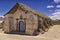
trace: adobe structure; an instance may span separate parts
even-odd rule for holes
[[[45,33],[43,32],[49,31],[47,30],[51,27],[49,26],[52,26],[52,22],[50,18],[47,16],[32,9],[21,3],[16,3],[16,5],[14,5],[14,6],[9,12],[4,15],[5,19],[4,17],[4,24],[3,28],[5,33],[13,33],[24,34],[35,35],[41,33]]]
[[[3,26],[4,17],[2,15],[0,18],[0,30]]]

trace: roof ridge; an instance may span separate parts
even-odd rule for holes
[[[36,14],[42,17],[49,18],[49,17],[44,14],[41,13],[36,11],[36,10],[33,9],[26,5],[22,3],[17,2],[13,8],[16,7],[17,4],[19,8],[20,7],[24,10],[31,11]],[[8,14],[10,12],[9,10]]]
[[[44,14],[37,11],[24,4],[22,3],[16,3],[20,5],[19,6],[23,9],[34,12],[35,13],[39,15],[40,16],[48,18],[50,18]]]

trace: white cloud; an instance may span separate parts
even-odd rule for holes
[[[51,16],[49,16],[52,20],[56,20],[56,19],[60,20],[60,11],[55,10],[54,14],[53,12]]]
[[[0,21],[1,24],[3,21]]]
[[[60,9],[56,9],[58,10],[55,10],[55,12],[60,12]]]
[[[55,15],[50,16],[51,19],[56,20],[56,19],[60,20],[60,12],[55,12],[57,13],[52,13]]]
[[[47,8],[54,8],[54,6],[52,5],[48,5]]]
[[[60,5],[57,5],[56,8],[60,8]]]
[[[60,1],[60,0],[54,0],[55,3],[59,3]]]
[[[1,17],[5,18],[4,17],[4,16],[0,16]]]

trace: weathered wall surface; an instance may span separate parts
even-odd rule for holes
[[[9,14],[5,16],[4,20],[4,24],[3,28],[4,32],[9,32],[9,17],[8,19],[9,15]]]
[[[38,26],[38,22],[37,15],[35,15],[31,12],[26,13],[20,10],[17,10],[14,14],[13,16],[14,20],[14,28],[16,31],[16,19],[18,19],[18,24],[19,22],[19,21],[23,21],[23,23],[26,19],[26,34],[31,34],[35,31],[33,30],[36,30]],[[22,20],[20,18],[21,14],[22,16]]]
[[[32,34],[36,29],[37,31],[38,25],[38,20],[37,15],[35,15],[31,12],[29,12],[25,15],[27,15],[26,24],[26,33]]]
[[[1,22],[0,24],[0,28],[4,27],[3,26]]]

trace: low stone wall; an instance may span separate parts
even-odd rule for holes
[[[56,25],[60,25],[60,20],[53,20],[53,24]]]

